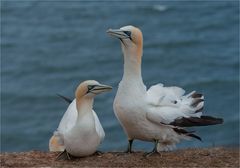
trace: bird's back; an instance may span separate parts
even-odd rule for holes
[[[59,133],[64,134],[64,133],[70,131],[68,130],[72,129],[76,122],[78,113],[77,112],[76,103],[76,99],[74,99],[70,105],[69,105],[60,122],[57,130]]]

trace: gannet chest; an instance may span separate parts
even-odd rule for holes
[[[131,130],[141,129],[139,125],[141,125],[146,118],[146,109],[145,111],[146,104],[145,106],[146,101],[144,101],[144,97],[139,94],[138,95],[138,92],[125,91],[127,90],[121,91],[121,89],[119,89],[114,101],[114,112],[121,124],[124,128],[126,132],[131,132]]]

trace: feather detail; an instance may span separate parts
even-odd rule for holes
[[[192,133],[195,131],[193,131],[189,132],[181,128],[173,128],[173,130],[179,134],[183,134],[187,136],[195,138],[201,141],[203,140],[198,136]]]
[[[181,127],[186,127],[199,126],[203,126],[212,125],[221,124],[223,123],[223,119],[219,118],[215,118],[210,116],[201,116],[200,118],[196,117],[191,117],[187,118],[183,117],[184,118],[177,119],[170,123],[170,125]]]
[[[67,103],[71,104],[73,100],[71,100],[71,99],[60,94],[56,94],[61,98],[64,99]]]

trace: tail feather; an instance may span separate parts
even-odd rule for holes
[[[197,92],[195,91],[193,91],[186,95],[187,98],[193,97],[191,96]]]
[[[187,134],[187,136],[189,136],[199,140],[200,141],[202,141],[201,137],[198,136],[194,134]]]
[[[61,136],[56,133],[54,133],[54,135],[50,138],[49,143],[49,151],[53,152],[58,151],[63,151],[65,148],[63,141],[61,137]]]
[[[201,116],[201,119],[210,125],[222,124],[223,123],[223,119],[221,118],[217,118],[210,116]]]
[[[200,98],[194,98],[194,99],[191,105],[193,107],[197,107],[199,103],[203,102],[204,100]]]
[[[195,113],[197,113],[203,111],[204,107],[202,105],[202,107],[195,111]]]
[[[223,119],[221,118],[216,118],[209,116],[201,116],[200,118],[196,117],[191,117],[187,118],[183,117],[184,118],[177,119],[170,123],[170,125],[182,127],[186,127],[199,126],[203,126],[212,125],[221,124],[223,123]]]
[[[185,135],[190,137],[195,138],[201,141],[203,140],[198,136],[195,134],[193,134],[194,131],[189,132],[181,128],[173,128],[173,129],[176,133]]]
[[[203,94],[194,92],[191,96],[193,98],[200,98],[204,95]]]
[[[192,92],[187,95],[186,94],[187,100],[190,102],[189,105],[192,109],[193,107],[194,112],[193,110],[194,113],[202,112],[204,104],[204,98],[203,94],[199,93],[195,92],[197,91],[192,91]]]

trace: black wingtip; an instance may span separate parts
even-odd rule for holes
[[[199,103],[203,102],[204,100],[205,99],[195,98],[194,102],[190,105],[193,107],[197,107]]]
[[[202,142],[202,141],[201,137],[198,136],[194,134],[189,134],[187,135],[196,139],[197,139]]]
[[[205,107],[201,107],[201,108],[195,111],[195,113],[202,112],[204,108]]]
[[[186,118],[185,117],[177,119],[170,123],[170,125],[181,127],[186,127],[199,126],[203,126],[214,125],[221,124],[223,123],[223,119],[221,118],[217,118],[209,116],[201,116],[200,118],[196,117],[192,117]]]
[[[200,98],[204,95],[200,93],[196,93],[196,92],[192,94],[191,97],[194,98]]]
[[[185,134],[183,135],[187,136],[200,140],[198,141],[202,141],[201,137],[200,137],[195,134],[192,133],[196,131],[189,131],[191,132],[184,130],[186,129],[180,128],[173,128],[174,131],[179,134]]]
[[[71,102],[72,104],[72,100],[69,98],[57,93],[57,97],[58,96],[63,99],[70,104]]]
[[[225,121],[221,118],[217,118],[209,116],[201,116],[201,120],[202,119],[209,122],[209,125],[212,125],[221,124]]]

